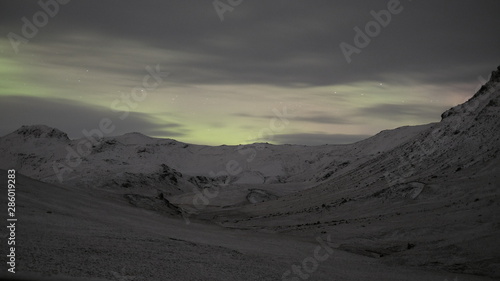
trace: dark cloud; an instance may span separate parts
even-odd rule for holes
[[[199,83],[255,83],[288,86],[298,83],[309,85],[326,85],[366,80],[389,79],[386,75],[407,73],[423,80],[442,82],[473,80],[496,66],[500,60],[500,38],[493,34],[500,34],[500,18],[496,15],[500,8],[500,2],[495,0],[473,1],[401,1],[402,13],[392,16],[390,24],[381,31],[360,54],[354,54],[352,63],[347,63],[339,47],[340,42],[353,43],[355,25],[363,28],[372,18],[369,11],[386,9],[388,1],[335,1],[319,0],[306,2],[302,0],[282,1],[245,1],[231,12],[226,12],[222,23],[210,1],[101,1],[97,4],[91,1],[72,1],[61,7],[59,13],[29,42],[34,44],[61,41],[65,36],[79,34],[97,35],[114,40],[126,38],[150,47],[171,51],[180,51],[199,56],[197,60],[171,64],[158,58],[158,63],[176,68],[178,82]],[[2,35],[11,31],[19,33],[22,25],[21,17],[25,16],[29,18],[40,9],[36,1],[11,1],[3,5],[0,19]]]
[[[308,112],[298,115],[294,114],[289,117],[290,121],[298,121],[314,123],[329,124],[352,124],[352,121],[346,118],[331,115],[323,113],[324,114],[318,113],[313,113]],[[237,113],[232,115],[236,116],[271,120],[277,117],[274,115],[266,115],[260,116],[244,113]]]
[[[0,116],[13,121],[0,127],[0,134],[8,133],[23,124],[43,123],[57,127],[77,137],[83,128],[95,127],[102,115],[118,118],[106,108],[77,102],[80,95],[109,96],[136,86],[147,73],[143,67],[147,65],[161,65],[162,70],[172,73],[157,90],[160,96],[179,94],[192,99],[193,107],[184,99],[184,107],[167,106],[163,117],[142,113],[133,113],[123,122],[117,121],[117,134],[134,131],[156,136],[179,137],[191,134],[184,125],[164,121],[167,112],[199,111],[205,85],[212,86],[209,91],[221,101],[242,99],[232,91],[241,84],[251,95],[270,85],[279,90],[268,94],[276,101],[291,99],[307,103],[310,98],[312,109],[331,95],[331,102],[342,100],[348,107],[354,91],[367,87],[363,91],[370,92],[370,82],[386,83],[402,89],[406,87],[414,89],[423,84],[423,91],[447,87],[448,91],[436,92],[436,99],[448,103],[464,93],[469,85],[478,86],[478,76],[485,76],[500,63],[500,16],[500,0],[471,1],[465,0],[421,1],[401,0],[402,13],[391,16],[391,22],[381,30],[359,54],[353,54],[351,63],[347,62],[339,46],[342,41],[354,45],[355,27],[364,28],[373,18],[370,12],[385,9],[389,0],[332,1],[328,0],[283,0],[279,1],[247,0],[224,15],[224,21],[220,20],[211,1],[185,0],[159,1],[150,0],[140,1],[69,1],[25,44],[20,44],[20,54],[15,55],[6,37],[9,32],[20,34],[24,16],[30,20],[41,8],[38,3],[50,1],[27,1],[6,1],[0,5],[0,53],[9,64],[0,70],[4,78]],[[389,121],[401,120],[401,126],[411,122],[436,121],[445,108],[431,104],[392,105],[383,95],[372,99],[369,106],[360,110],[346,108],[347,116],[337,116],[330,112],[306,113],[295,116],[294,120],[320,125],[331,124],[353,124],[363,119],[383,127]],[[296,143],[346,142],[357,139],[354,135],[299,134],[276,136],[277,141]],[[74,101],[34,98],[17,98],[5,96],[13,94],[34,95],[30,90],[38,88],[54,96],[72,97]],[[270,116],[239,115],[247,118],[249,128],[260,127],[251,123],[251,118],[274,118]],[[230,127],[227,121],[217,123],[210,119],[207,126]],[[205,118],[212,119],[233,113],[228,110]],[[335,94],[337,86],[347,90]],[[406,93],[428,97],[428,93]],[[202,120],[188,120],[200,125]],[[174,116],[172,120],[181,120],[182,116]],[[193,96],[189,89],[199,90]],[[305,89],[302,95],[297,88]],[[449,89],[459,89],[458,94]],[[208,108],[203,114],[210,115]],[[287,97],[286,90],[293,93]]]
[[[351,124],[352,122],[353,121],[340,117],[336,117],[328,115],[323,115],[303,116],[299,116],[293,117],[294,122],[295,121],[300,121],[313,123],[334,124]]]
[[[398,118],[407,117],[416,117],[425,118],[426,116],[432,120],[438,119],[441,113],[448,109],[448,108],[441,106],[425,104],[420,104],[413,103],[409,104],[379,104],[372,106],[359,109],[357,115],[362,115],[374,117],[389,120],[393,120]]]
[[[275,135],[273,138],[273,142],[280,144],[296,144],[313,145],[336,144],[347,144],[356,142],[370,137],[370,135],[360,135],[338,134],[322,134],[318,133],[316,134],[301,133],[297,134],[285,134]]]
[[[9,120],[4,126],[0,127],[0,136],[5,135],[17,129],[23,125],[29,125],[42,124],[57,128],[65,132],[72,138],[77,138],[82,137],[82,130],[90,131],[99,128],[99,122],[104,118],[109,118],[117,128],[109,135],[119,135],[131,132],[138,132],[148,135],[152,135],[168,137],[174,137],[183,136],[186,130],[180,124],[172,123],[165,123],[154,116],[141,113],[131,112],[127,117],[122,120],[120,118],[121,113],[114,112],[104,107],[86,105],[72,101],[61,99],[54,99],[48,100],[35,97],[31,97],[3,96],[0,105],[0,120]],[[71,118],[71,122],[67,121]]]

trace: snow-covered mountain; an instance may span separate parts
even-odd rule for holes
[[[327,233],[333,235],[337,249],[371,258],[391,266],[408,265],[460,273],[500,277],[500,245],[497,241],[500,230],[500,66],[484,86],[468,101],[443,113],[441,122],[383,131],[372,137],[353,144],[316,146],[256,144],[233,146],[207,146],[188,144],[169,139],[150,138],[136,132],[115,137],[71,139],[63,132],[43,125],[25,126],[0,138],[0,169],[14,169],[31,178],[71,188],[80,191],[99,189],[99,194],[112,194],[137,207],[183,218],[214,222],[226,228],[289,235],[306,239]]]
[[[211,214],[224,226],[233,228],[258,229],[308,237],[312,233],[334,233],[339,249],[379,259],[390,265],[411,265],[464,273],[500,277],[500,244],[496,241],[500,234],[500,68],[492,73],[491,78],[470,100],[443,113],[441,122],[424,127],[408,140],[395,147],[365,161],[354,169],[336,175],[310,189],[284,196],[276,200]]]
[[[394,130],[384,131],[371,138],[350,145],[328,145],[311,147],[299,145],[276,145],[261,143],[236,146],[207,146],[188,144],[169,139],[150,138],[139,133],[131,133],[116,137],[107,137],[96,139],[83,139],[70,140],[64,132],[42,125],[24,126],[0,139],[0,169],[14,168],[18,171],[33,178],[48,182],[108,188],[147,187],[156,187],[171,192],[191,190],[194,186],[202,188],[219,183],[234,184],[250,184],[308,182],[316,183],[322,181],[343,170],[347,171],[411,139],[430,125],[403,127]],[[92,145],[85,146],[93,141]]]

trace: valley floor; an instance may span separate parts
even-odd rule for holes
[[[193,220],[188,224],[182,219],[167,216],[132,206],[121,196],[99,190],[78,189],[43,183],[18,174],[16,199],[18,219],[16,233],[16,274],[7,273],[5,246],[2,255],[3,268],[0,277],[4,279],[15,277],[19,280],[217,280],[415,280],[494,280],[486,277],[385,264],[376,258],[336,249],[336,234],[327,232],[316,234],[273,233],[241,228],[225,228],[211,222]],[[2,206],[7,206],[6,198],[2,195]],[[6,172],[1,170],[0,178],[6,178]],[[300,270],[292,270],[292,266],[300,266]],[[2,236],[8,235],[4,226]]]

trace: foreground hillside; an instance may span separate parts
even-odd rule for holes
[[[489,278],[410,267],[385,265],[377,259],[336,249],[336,233],[313,235],[306,238],[285,234],[222,228],[213,224],[196,222],[186,225],[184,221],[132,206],[122,197],[103,191],[61,186],[44,183],[18,174],[17,179],[18,222],[16,255],[18,259],[15,276],[3,270],[0,274],[1,280],[94,280],[146,280],[150,281],[179,280],[289,280],[296,274],[291,274],[294,267],[301,266],[306,260],[306,267],[311,273],[301,270],[308,280],[387,280],[391,281],[408,280],[414,281],[427,280],[493,280]],[[316,265],[307,262],[313,259],[319,246],[318,256],[322,260]],[[7,172],[0,169],[0,176],[6,178]],[[5,264],[7,255],[2,255],[1,262]],[[0,204],[7,204],[3,196]]]

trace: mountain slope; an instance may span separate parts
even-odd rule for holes
[[[429,125],[405,127],[383,132],[366,140],[351,145],[328,145],[312,147],[293,145],[278,146],[269,144],[256,144],[236,146],[223,146],[215,147],[187,144],[168,139],[155,139],[136,133],[127,134],[122,136],[71,140],[63,133],[58,130],[41,125],[24,126],[12,133],[0,138],[0,168],[7,169],[15,168],[21,173],[43,181],[91,187],[113,188],[142,187],[153,190],[159,189],[170,194],[176,194],[191,191],[194,187],[203,188],[215,185],[229,184],[259,184],[305,182],[315,183],[325,180],[340,170],[349,170],[366,161],[410,139]]]
[[[334,233],[340,249],[380,259],[389,264],[402,264],[444,269],[449,271],[500,277],[500,246],[495,240],[500,234],[500,92],[500,69],[493,73],[489,82],[484,86],[467,102],[445,112],[441,121],[421,131],[412,139],[362,164],[355,169],[330,179],[311,189],[283,197],[276,200],[206,215],[216,217],[220,224],[230,228],[258,229],[304,236],[321,233]]]

